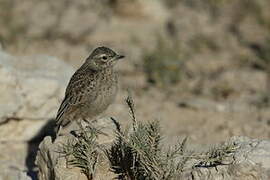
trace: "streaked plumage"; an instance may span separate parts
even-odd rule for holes
[[[70,124],[70,122],[80,120],[87,120],[89,121],[104,111],[113,101],[116,95],[117,91],[117,75],[114,71],[113,67],[117,60],[123,58],[124,56],[117,55],[115,52],[108,48],[104,47],[99,47],[94,50],[84,63],[74,74],[71,78],[69,83],[66,89],[65,97],[61,104],[56,117],[57,132],[62,128],[64,128]]]

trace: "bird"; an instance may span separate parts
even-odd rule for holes
[[[114,68],[118,61],[119,60],[124,58],[125,56],[118,54],[111,49],[103,46],[95,48],[89,56],[77,71],[73,75],[70,80],[66,88],[65,95],[63,100],[58,110],[56,117],[56,126],[55,130],[56,134],[56,138],[59,135],[61,130],[64,129],[74,122],[78,122],[85,121],[89,122],[106,110],[110,104],[112,104],[116,96],[118,89],[118,75]]]

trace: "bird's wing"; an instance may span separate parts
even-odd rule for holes
[[[91,76],[95,76],[93,74],[89,74],[87,75],[88,77],[85,76],[85,74],[75,73],[72,77],[66,89],[65,97],[61,104],[56,117],[56,125],[58,126],[62,125],[64,126],[69,123],[69,119],[65,120],[66,121],[68,122],[64,122],[64,118],[66,118],[64,116],[66,112],[71,111],[72,107],[75,107],[80,105],[86,103],[86,101],[93,101],[97,98],[97,94],[95,90],[96,88],[96,84]]]

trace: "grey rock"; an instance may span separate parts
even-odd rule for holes
[[[231,158],[231,162],[229,163],[211,167],[212,166],[206,167],[196,167],[191,168],[183,173],[184,179],[195,180],[204,180],[202,179],[212,180],[266,180],[270,179],[270,140],[265,140],[251,139],[247,137],[233,137],[227,142],[236,144],[238,148]]]
[[[21,155],[22,153],[20,152],[15,154],[14,151],[12,153],[10,148],[8,153],[6,149],[6,151],[1,148],[1,155],[5,153],[6,157],[1,158],[0,163],[1,163],[0,168],[0,180],[31,180],[31,179],[26,173],[26,169],[22,166],[24,165],[20,165],[20,162],[16,162],[15,158],[11,156],[18,156],[17,154]]]
[[[52,138],[48,136],[44,138],[44,140],[40,143],[39,148],[36,159],[36,165],[38,166],[39,172],[38,174],[39,180],[49,180],[53,179],[62,180],[74,180],[72,179],[81,180],[87,180],[86,176],[81,172],[81,169],[68,164],[68,157],[64,156],[62,152],[62,147],[69,142],[74,142],[75,138],[72,134],[65,134],[62,136],[58,136],[53,143]],[[98,119],[96,123],[92,124],[94,127],[100,129],[103,133],[99,135],[97,140],[99,144],[104,147],[110,145],[114,139],[115,124],[113,122],[110,118],[102,118]],[[97,171],[95,175],[95,179],[105,180],[108,179],[113,179],[107,177],[113,177],[109,171],[109,162],[105,163],[100,159],[99,164]]]
[[[56,111],[64,94],[64,90],[69,78],[73,72],[73,68],[61,61],[53,57],[39,55],[35,56],[15,57],[0,50],[0,118],[0,165],[0,180],[28,180],[31,178],[26,175],[27,168],[26,167],[25,161],[29,154],[29,146],[26,142],[36,136],[46,123],[56,115]]]
[[[0,143],[0,180],[18,179],[18,177],[23,176],[23,171],[27,170],[26,169],[24,163],[25,163],[25,159],[27,155],[27,147],[26,143],[21,143],[15,142],[17,143],[12,142],[8,142],[6,143]]]
[[[48,180],[52,179],[65,180],[65,179],[69,180],[76,179],[80,180],[83,179],[87,180],[87,178],[82,174],[78,168],[69,168],[67,165],[66,158],[58,151],[61,151],[61,143],[66,142],[68,138],[66,136],[62,136],[59,138],[53,143],[51,137],[47,136],[48,137],[45,137],[41,144],[40,144],[38,153],[36,159],[36,163],[38,167],[39,171],[39,175],[38,176],[40,180]]]
[[[235,152],[233,152],[231,156],[222,161],[222,164],[214,166],[197,167],[193,166],[198,163],[198,159],[193,159],[188,162],[180,178],[180,179],[195,180],[257,180],[268,180],[270,177],[270,141],[265,140],[251,139],[247,137],[232,137],[227,143],[234,143],[235,147],[237,147]],[[41,143],[36,162],[39,168],[39,178],[42,180],[46,180],[50,179],[52,175],[57,179],[65,179],[68,177],[72,177],[80,179],[85,179],[79,169],[75,168],[66,168],[66,159],[58,155],[57,154],[56,146],[64,142],[67,137],[60,136],[60,139],[57,139],[53,144],[50,137],[46,137],[42,143]],[[107,173],[103,171],[102,173],[98,172],[97,179],[108,179],[108,177],[115,177],[112,175],[108,176],[108,171]],[[102,166],[103,168],[109,166],[107,165]]]
[[[252,139],[245,137],[234,137],[230,140],[236,143],[241,145],[241,148],[236,152],[235,157],[235,161],[239,163],[246,160],[249,160],[250,163],[254,165],[259,165],[263,168],[268,169],[270,172],[270,141],[268,140],[264,140]]]
[[[53,57],[45,56],[41,55],[37,56],[14,57],[4,52],[0,51],[0,102],[1,100],[0,109],[0,141],[15,140],[28,140],[33,137],[44,124],[50,119],[54,118],[57,109],[62,98],[63,98],[64,90],[69,78],[73,72],[73,68],[61,61]]]

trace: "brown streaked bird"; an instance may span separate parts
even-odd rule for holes
[[[86,120],[90,122],[98,115],[107,109],[107,108],[113,101],[115,99],[118,87],[118,79],[117,74],[114,70],[114,66],[118,60],[123,58],[125,56],[119,55],[109,48],[105,47],[98,47],[93,51],[83,64],[73,75],[70,80],[65,93],[65,97],[61,104],[56,117],[56,133],[58,136],[60,131],[66,127],[72,122]]]

